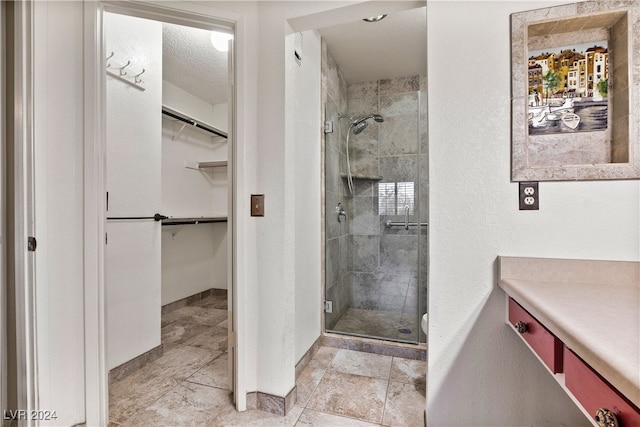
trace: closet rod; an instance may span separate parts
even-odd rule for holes
[[[162,114],[163,114],[172,118],[193,126],[197,128],[205,131],[222,137],[226,139],[229,135],[225,132],[217,129],[200,121],[194,119],[182,113],[167,107],[163,106],[162,109]]]
[[[145,220],[152,219],[155,221],[161,221],[167,219],[168,217],[158,213],[155,213],[154,216],[142,216],[120,217],[107,217],[107,220]]]

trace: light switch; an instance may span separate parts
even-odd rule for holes
[[[251,216],[258,216],[263,217],[264,215],[264,197],[263,193],[258,195],[251,195]]]

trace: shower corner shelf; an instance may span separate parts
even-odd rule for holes
[[[205,161],[201,162],[195,161],[196,162],[189,161],[185,161],[185,167],[190,169],[199,170],[203,170],[215,168],[225,167],[229,164],[226,160],[224,161]]]
[[[357,180],[380,181],[384,178],[382,176],[378,176],[358,175],[352,175],[352,179]],[[349,177],[345,174],[341,174],[341,178],[346,179]]]

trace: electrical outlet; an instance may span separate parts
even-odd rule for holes
[[[539,210],[539,191],[538,182],[519,182],[519,210]]]

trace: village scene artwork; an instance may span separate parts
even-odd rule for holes
[[[529,135],[601,131],[606,130],[608,125],[609,77],[609,57],[607,40],[580,45],[566,46],[534,51],[529,51],[528,68],[528,109]]]

